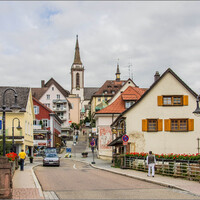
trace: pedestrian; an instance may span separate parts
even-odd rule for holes
[[[26,157],[26,154],[23,149],[22,149],[20,153],[19,152],[20,164],[20,171],[24,171],[24,161]]]
[[[147,157],[148,173],[147,177],[148,175],[149,177],[151,173],[153,178],[155,174],[155,166],[156,162],[155,155],[152,154],[152,151],[149,151],[149,155]]]

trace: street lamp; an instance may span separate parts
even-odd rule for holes
[[[14,105],[10,107],[14,112],[14,110],[16,111],[20,109],[20,107],[17,103],[17,92],[12,88],[7,88],[3,93],[3,106],[2,104],[3,114],[2,118],[3,124],[3,156],[5,156],[6,152],[6,147],[5,132],[5,115],[6,109],[5,100],[5,96],[6,92],[10,90],[14,92],[15,96],[15,100]]]
[[[17,117],[13,119],[12,122],[12,150],[15,154],[16,153],[16,149],[14,143],[14,120],[18,120],[18,126],[17,128],[16,126],[17,130],[21,130],[22,128],[20,125],[20,121]]]
[[[197,117],[200,117],[200,110],[199,105],[200,95],[198,95],[196,100],[197,104],[196,110],[193,112]],[[198,148],[197,147],[198,151],[198,155],[199,154],[199,150],[200,150],[199,146],[199,142],[200,138],[197,138]]]

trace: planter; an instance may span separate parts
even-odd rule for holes
[[[29,159],[31,164],[32,162],[33,164],[33,157],[31,157]]]
[[[83,158],[89,157],[88,156],[88,152],[83,152],[82,154]]]

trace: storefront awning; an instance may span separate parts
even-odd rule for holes
[[[122,135],[118,137],[109,144],[107,145],[110,146],[118,146],[123,145],[122,136]]]

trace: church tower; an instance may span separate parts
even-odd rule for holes
[[[75,50],[74,61],[71,67],[71,93],[74,94],[75,94],[81,98],[81,101],[85,100],[84,99],[84,68],[81,61],[80,56],[79,47],[78,38],[78,34],[76,37],[76,43]]]
[[[115,74],[116,76],[116,81],[120,81],[120,75],[119,66],[119,62],[117,65],[117,70]]]

